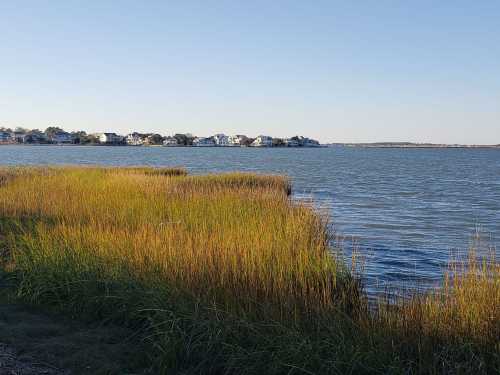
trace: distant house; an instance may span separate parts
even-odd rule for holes
[[[287,138],[283,140],[285,141],[284,142],[285,146],[290,147],[299,147],[300,145],[297,139],[291,138]]]
[[[244,135],[234,135],[228,137],[228,142],[230,146],[239,146],[246,145],[247,143],[248,137]]]
[[[11,134],[11,138],[13,142],[18,143],[23,143],[25,142],[25,138],[27,135],[27,133],[23,131],[16,131],[12,133]]]
[[[239,146],[240,144],[240,138],[239,140],[238,136],[228,136],[228,145],[231,146]]]
[[[46,134],[40,131],[36,130],[32,130],[31,132],[25,133],[23,138],[22,143],[39,144],[43,143],[47,143],[50,141],[49,140]]]
[[[12,143],[12,136],[10,132],[2,131],[0,131],[0,144],[11,143]]]
[[[210,137],[206,138],[201,137],[201,138],[198,137],[193,140],[193,146],[200,147],[212,147],[216,146],[216,144],[214,138]]]
[[[321,144],[317,141],[313,139],[305,138],[303,138],[302,141],[302,145],[305,147],[319,147],[320,145]]]
[[[163,146],[172,147],[179,146],[178,140],[174,137],[166,137],[163,142]]]
[[[230,146],[229,137],[223,134],[217,134],[213,136],[213,139],[215,143],[215,145],[220,146]]]
[[[144,143],[144,135],[136,132],[134,132],[132,133],[127,135],[126,138],[126,143],[129,145],[137,146],[145,144]]]
[[[256,147],[272,147],[273,143],[273,138],[269,136],[266,136],[260,135],[252,142],[251,146]]]
[[[119,144],[123,143],[124,139],[125,138],[115,133],[99,133],[98,136],[100,143],[107,144]]]
[[[294,137],[287,139],[285,139],[285,144],[290,147],[319,147],[320,143],[317,141],[313,139],[308,138],[301,136],[294,136]]]
[[[53,134],[50,139],[52,143],[61,144],[69,144],[74,143],[74,139],[72,135],[67,132],[61,131]]]

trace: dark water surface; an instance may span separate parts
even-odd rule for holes
[[[286,174],[292,178],[295,196],[299,198],[312,198],[317,206],[329,213],[336,231],[347,237],[347,254],[353,237],[361,252],[367,256],[366,273],[369,289],[375,290],[387,283],[392,285],[427,286],[438,281],[451,252],[465,252],[476,229],[498,251],[500,240],[500,149],[414,149],[336,148],[302,149],[122,147],[44,146],[0,146],[0,165],[65,164],[183,166],[193,173],[229,171],[244,171]]]

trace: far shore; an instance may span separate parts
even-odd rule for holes
[[[0,143],[0,146],[25,146],[29,147],[36,146],[55,146],[57,147],[62,146],[66,147],[70,146],[105,147],[116,147],[139,148],[148,148],[152,147],[157,148],[204,148],[202,149],[211,148],[217,148],[236,149],[240,148],[263,149],[296,149],[309,148],[307,149],[316,148],[325,148],[329,145],[301,146],[243,146],[221,145],[202,146],[190,145],[142,145],[116,144],[111,143],[107,144],[101,143],[89,143],[85,144],[65,143]]]
[[[76,144],[62,143],[58,144],[50,143],[33,143],[29,144],[25,143],[0,143],[0,146],[85,146],[95,146],[100,147],[104,146],[121,147],[131,147],[135,148],[146,147],[184,148],[226,148],[230,149],[239,148],[295,148],[323,148],[340,147],[363,148],[390,148],[425,149],[434,149],[438,148],[455,149],[500,149],[500,144],[492,145],[473,145],[451,144],[436,144],[398,143],[336,143],[324,144],[314,147],[305,146],[301,147],[272,147],[240,146],[217,146],[203,147],[191,145],[177,145],[173,146],[157,145],[138,145],[116,144]]]
[[[334,143],[326,145],[329,147],[351,147],[374,148],[412,148],[410,149],[419,148],[426,148],[424,149],[433,148],[500,148],[500,144],[492,145],[475,145],[453,144],[443,144],[421,143],[417,143],[397,142],[393,143],[385,142],[378,142],[376,143]]]

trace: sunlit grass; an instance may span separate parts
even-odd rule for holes
[[[422,295],[416,295],[408,301],[401,302],[402,314],[403,319],[399,319],[397,327],[409,330],[413,335],[417,331],[422,334],[435,336],[451,341],[466,337],[479,342],[493,342],[500,339],[500,264],[495,262],[494,253],[486,258],[478,258],[472,250],[467,259],[459,262],[451,263],[449,269],[445,274],[442,288]]]
[[[496,260],[493,250],[488,256],[479,257],[472,247],[467,258],[451,262],[443,277],[442,286],[429,292],[412,294],[410,298],[400,298],[391,303],[381,302],[370,329],[373,334],[382,338],[388,350],[393,350],[399,354],[407,367],[419,369],[420,373],[499,373],[500,369],[500,265]]]

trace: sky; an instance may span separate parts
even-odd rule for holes
[[[183,131],[206,137],[216,133],[257,135],[261,134],[282,137],[300,134],[328,142],[358,142],[399,141],[476,144],[500,144],[500,1],[251,1],[41,1],[0,1],[0,126],[36,128],[59,126],[71,131],[82,129],[89,132],[112,131],[125,134],[132,131],[155,132],[167,135]]]

